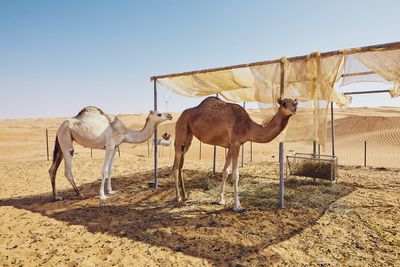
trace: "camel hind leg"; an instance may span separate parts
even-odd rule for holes
[[[68,180],[78,196],[82,196],[82,194],[76,185],[74,181],[73,175],[72,172],[72,160],[74,151],[72,143],[73,142],[70,130],[67,121],[60,126],[60,127],[57,134],[62,153],[64,159],[65,167],[65,175]]]
[[[59,142],[58,141],[58,137],[56,137],[54,150],[53,153],[53,162],[49,170],[49,173],[51,181],[53,196],[53,200],[62,200],[63,198],[57,194],[56,185],[56,177],[57,171],[61,162],[63,158],[62,153]]]

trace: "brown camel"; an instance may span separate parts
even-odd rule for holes
[[[278,100],[280,106],[277,112],[270,122],[265,125],[258,124],[252,120],[244,108],[236,104],[225,102],[215,97],[208,97],[197,106],[184,111],[177,121],[175,135],[175,154],[174,163],[172,171],[174,176],[176,188],[176,197],[178,202],[188,199],[187,198],[181,172],[184,161],[184,156],[190,147],[193,136],[197,137],[200,141],[207,144],[220,146],[228,149],[226,160],[223,170],[222,183],[220,189],[220,197],[218,203],[222,205],[225,203],[224,198],[224,192],[226,180],[229,174],[228,169],[232,162],[232,175],[234,182],[234,210],[238,211],[242,210],[238,196],[238,183],[239,179],[238,164],[238,158],[240,147],[243,143],[250,141],[261,143],[266,143],[271,141],[282,132],[283,129],[287,126],[289,118],[296,113],[298,101],[290,99]]]

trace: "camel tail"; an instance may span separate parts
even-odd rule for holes
[[[62,153],[60,145],[58,140],[58,136],[56,136],[54,148],[53,155],[53,165],[59,156],[58,155]]]

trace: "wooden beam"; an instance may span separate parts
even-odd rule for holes
[[[262,61],[244,64],[233,65],[229,66],[212,68],[205,69],[192,71],[169,74],[163,75],[153,76],[149,78],[152,80],[176,77],[204,73],[235,69],[256,66],[278,63],[282,60],[280,59],[273,59],[275,60]],[[384,50],[400,49],[400,42],[394,42],[388,43],[354,48],[324,52],[319,55],[322,57],[326,57],[341,54],[347,55],[361,52],[365,52],[372,51],[377,49]],[[303,56],[298,56],[287,58],[288,61],[294,61],[303,60],[311,55],[301,55]]]

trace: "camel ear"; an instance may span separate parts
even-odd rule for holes
[[[150,114],[153,115],[154,113],[154,111],[152,110],[150,110]]]
[[[277,101],[280,106],[282,103],[281,97],[280,99],[279,97]]]

